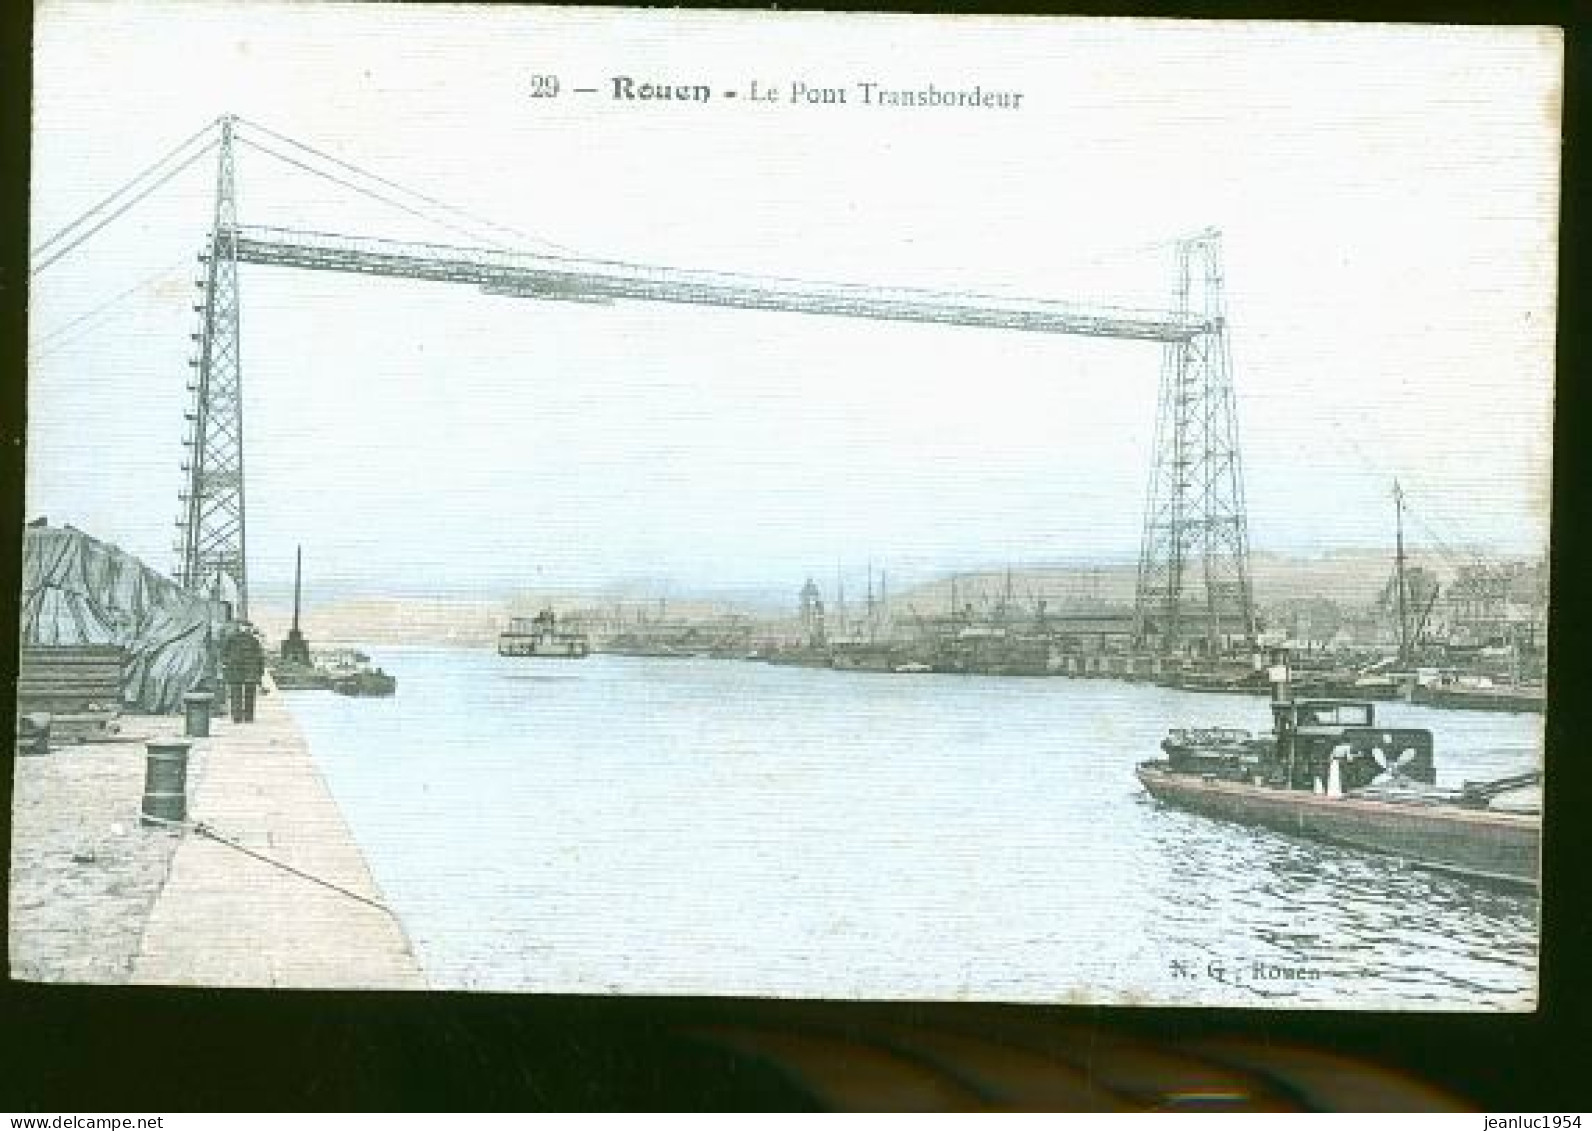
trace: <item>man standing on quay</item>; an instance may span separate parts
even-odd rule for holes
[[[222,673],[227,689],[233,723],[253,722],[254,718],[256,693],[264,672],[264,655],[261,643],[252,626],[241,621],[223,643],[221,659]]]

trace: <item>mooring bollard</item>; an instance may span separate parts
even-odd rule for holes
[[[43,756],[49,753],[50,730],[52,718],[47,712],[33,712],[18,715],[17,720],[16,749],[19,756]]]
[[[211,706],[214,696],[207,692],[190,692],[183,695],[186,720],[185,734],[190,737],[208,737],[210,732]]]
[[[192,743],[180,738],[149,739],[146,743],[146,784],[142,807],[145,824],[161,824],[165,822],[180,822],[186,819],[186,772],[188,753]]]

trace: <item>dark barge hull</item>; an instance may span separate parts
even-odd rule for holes
[[[1137,768],[1138,777],[1150,794],[1159,801],[1213,817],[1405,859],[1419,865],[1498,883],[1536,887],[1539,881],[1540,818],[1531,815],[1472,809],[1446,804],[1405,804],[1352,797],[1331,798],[1313,793],[1252,785],[1166,770],[1164,763],[1145,763]]]
[[[338,694],[350,697],[392,697],[396,691],[396,678],[381,672],[365,672],[347,676],[333,677],[329,685],[331,690]]]
[[[583,640],[555,640],[551,642],[541,642],[525,640],[500,639],[497,650],[500,656],[518,658],[585,659],[591,651],[589,644]]]
[[[1545,713],[1545,697],[1542,693],[1520,692],[1503,689],[1425,688],[1416,688],[1412,701],[1418,704],[1442,708],[1497,711],[1515,713]]]
[[[297,665],[282,665],[271,669],[272,679],[277,689],[283,691],[314,690],[326,690],[332,687],[332,677],[326,672]]]

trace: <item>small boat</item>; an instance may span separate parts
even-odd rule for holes
[[[770,650],[763,656],[763,662],[777,666],[792,666],[816,668],[831,668],[833,664],[833,656],[827,645],[816,644],[803,646],[789,646]]]
[[[891,645],[865,640],[852,640],[843,639],[830,641],[831,666],[837,670],[878,673],[893,671],[901,659],[900,649]]]
[[[380,668],[373,666],[367,653],[351,648],[316,649],[308,663],[296,658],[274,660],[270,666],[271,678],[276,689],[283,691],[330,690],[346,696],[383,697],[395,695],[397,679]]]
[[[586,634],[559,628],[552,608],[545,608],[534,617],[526,618],[512,618],[507,629],[498,636],[497,650],[499,655],[510,657],[545,657],[574,659],[587,657],[591,650]]]
[[[1541,786],[1540,770],[1449,788],[1437,787],[1431,731],[1379,726],[1371,701],[1292,698],[1285,659],[1271,667],[1273,731],[1263,735],[1227,728],[1172,730],[1162,744],[1166,758],[1140,763],[1136,774],[1148,793],[1160,802],[1209,816],[1365,851],[1399,857],[1417,865],[1499,883],[1533,886],[1538,885],[1541,824],[1540,799],[1530,795]]]
[[[295,659],[278,659],[270,664],[272,679],[277,689],[284,691],[325,690],[331,688],[332,676],[328,671],[312,662],[302,663]]]
[[[1544,687],[1528,685],[1493,685],[1489,683],[1464,683],[1453,681],[1434,685],[1416,686],[1413,692],[1413,701],[1419,704],[1443,708],[1498,711],[1514,713],[1545,713],[1546,697]]]
[[[396,678],[378,668],[369,668],[331,677],[328,685],[333,692],[349,697],[385,697],[394,695],[396,691]]]
[[[325,687],[338,694],[351,697],[387,697],[396,693],[396,678],[373,665],[368,655],[356,649],[332,649],[316,653],[316,668],[325,679]]]

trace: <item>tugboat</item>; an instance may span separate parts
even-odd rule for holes
[[[577,659],[587,657],[591,650],[586,634],[559,628],[553,611],[549,606],[531,618],[512,618],[507,629],[498,636],[497,650],[499,655],[511,657],[547,657]]]
[[[1161,746],[1167,757],[1139,764],[1136,776],[1155,800],[1209,816],[1404,859],[1416,865],[1509,885],[1538,886],[1541,821],[1540,802],[1524,795],[1542,783],[1540,770],[1446,789],[1436,786],[1431,731],[1378,726],[1372,702],[1338,699],[1294,699],[1290,690],[1286,651],[1273,654],[1271,667],[1273,732],[1258,736],[1238,729],[1172,730]]]

